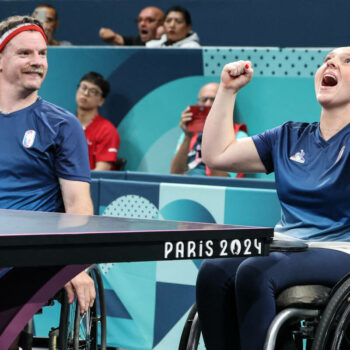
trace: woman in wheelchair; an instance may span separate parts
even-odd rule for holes
[[[275,228],[276,234],[312,242],[311,247],[303,252],[273,252],[267,257],[240,258],[207,260],[202,264],[197,281],[197,307],[205,345],[208,350],[234,349],[253,350],[262,350],[268,329],[276,313],[275,296],[288,287],[295,285],[320,284],[332,287],[350,271],[350,256],[347,252],[347,244],[350,240],[350,183],[350,47],[335,49],[329,53],[315,75],[315,88],[317,100],[321,106],[320,122],[311,123],[289,122],[253,137],[235,139],[232,116],[237,92],[252,79],[253,73],[251,62],[241,61],[230,63],[223,68],[219,90],[205,125],[203,136],[203,160],[211,168],[235,172],[275,172],[276,186],[282,209],[281,219]]]

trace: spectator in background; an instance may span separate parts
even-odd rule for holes
[[[181,115],[180,124],[179,124],[184,133],[181,135],[177,149],[177,153],[173,159],[170,172],[173,174],[183,174],[199,176],[230,176],[243,177],[243,174],[228,173],[223,171],[210,169],[203,163],[201,155],[201,148],[202,132],[189,132],[188,127],[193,118],[193,116],[189,105]],[[218,90],[219,84],[214,82],[206,84],[201,88],[199,92],[197,105],[202,106],[207,106],[211,107],[213,103]],[[237,138],[246,137],[247,130],[245,124],[235,124],[234,127]]]
[[[47,45],[56,46],[66,46],[73,45],[68,41],[59,41],[54,38],[54,34],[59,25],[57,10],[53,6],[49,4],[39,4],[34,10],[32,16],[42,22],[44,29],[48,39]]]
[[[174,6],[167,10],[165,15],[164,26],[164,33],[159,40],[152,40],[147,42],[146,46],[151,48],[168,47],[195,48],[200,47],[198,35],[192,31],[192,23],[191,16],[188,10],[180,6]]]
[[[120,143],[120,136],[115,126],[109,121],[100,115],[98,110],[104,103],[110,89],[108,81],[101,75],[95,72],[89,72],[81,78],[76,94],[77,112],[77,116],[84,130],[88,145],[90,166],[90,170],[98,170],[103,171],[110,170],[114,170],[116,165],[117,155]]]
[[[112,29],[102,27],[99,32],[100,38],[106,42],[113,45],[139,46],[143,46],[149,41],[155,39],[159,39],[163,32],[163,26],[164,14],[162,10],[156,7],[146,7],[140,12],[139,16],[135,20],[138,26],[138,31],[140,33],[136,36],[123,36],[114,32]]]

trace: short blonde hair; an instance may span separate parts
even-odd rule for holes
[[[19,25],[24,24],[29,24],[35,25],[39,27],[45,32],[41,22],[38,20],[30,16],[11,16],[0,22],[0,38],[8,31],[14,28]]]

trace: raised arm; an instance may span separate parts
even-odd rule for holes
[[[102,27],[99,31],[99,35],[102,40],[110,44],[115,45],[124,45],[124,39],[120,34],[116,33],[111,29]]]
[[[223,69],[221,76],[221,83],[213,105],[207,118],[204,129],[202,141],[202,154],[203,160],[210,168],[227,171],[238,172],[265,172],[266,170],[259,156],[254,143],[251,137],[236,139],[233,126],[233,112],[236,98],[238,91],[248,83],[249,83],[253,75],[253,70],[249,61],[237,61],[226,65]]]
[[[193,135],[193,133],[188,132],[187,128],[188,124],[192,119],[192,114],[189,106],[182,112],[179,125],[182,130],[183,130],[184,134],[184,139],[172,161],[171,166],[170,173],[175,174],[185,174],[188,169],[187,165],[189,148],[191,139]]]

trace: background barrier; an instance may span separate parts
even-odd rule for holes
[[[320,109],[314,96],[313,74],[321,63],[327,50],[315,49],[240,48],[168,49],[122,48],[89,48],[74,47],[70,48],[49,48],[49,70],[47,78],[40,92],[42,97],[75,113],[75,94],[79,80],[86,71],[95,70],[105,75],[111,83],[111,92],[101,110],[102,115],[110,119],[118,128],[121,137],[120,156],[127,159],[126,170],[165,174],[169,174],[170,165],[181,131],[178,125],[181,113],[190,104],[195,104],[199,88],[208,81],[219,81],[219,75],[224,64],[237,59],[250,59],[254,65],[255,76],[250,84],[243,89],[238,95],[235,113],[235,121],[247,123],[249,135],[256,134],[290,120],[311,122],[319,119]]]

